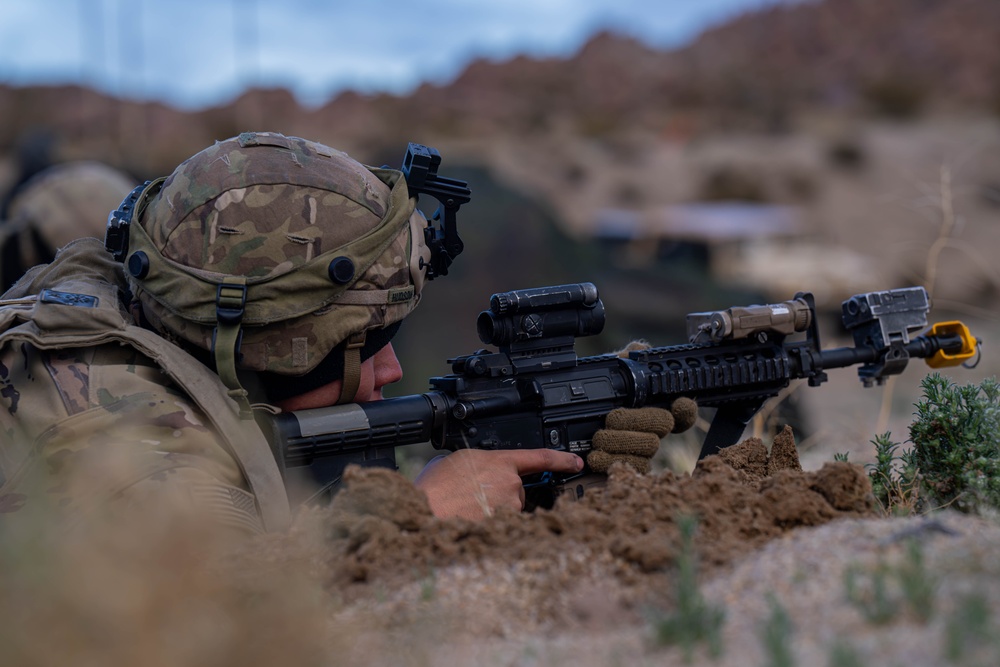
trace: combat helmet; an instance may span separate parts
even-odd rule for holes
[[[310,389],[299,380],[307,377],[315,386],[343,376],[342,402],[352,401],[358,387],[360,363],[386,344],[400,322],[417,306],[425,280],[434,277],[434,247],[438,233],[415,206],[419,185],[410,191],[407,169],[368,168],[341,152],[311,141],[274,133],[248,132],[209,147],[180,164],[171,175],[137,187],[108,219],[106,246],[125,265],[127,280],[149,323],[168,338],[205,352],[246,416],[248,405],[236,368],[266,373],[276,380],[293,378],[300,392]],[[441,159],[437,152],[411,143],[428,158]],[[417,175],[427,181],[423,159],[417,160]]]
[[[135,181],[116,169],[97,161],[74,161],[51,166],[37,174],[21,186],[11,200],[7,220],[0,225],[0,269],[2,273],[3,289],[7,289],[31,266],[51,261],[59,248],[78,238],[90,236],[100,238],[104,236],[107,211],[118,204],[135,186]]]

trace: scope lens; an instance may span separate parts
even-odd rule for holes
[[[493,314],[489,311],[482,311],[477,319],[477,332],[481,341],[485,344],[493,344],[496,333],[496,323]]]

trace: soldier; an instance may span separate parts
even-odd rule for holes
[[[399,170],[367,168],[340,152],[317,143],[278,134],[246,133],[207,148],[180,165],[169,177],[150,182],[122,212],[132,217],[123,236],[108,235],[108,248],[92,238],[66,245],[51,264],[33,268],[5,296],[0,316],[0,513],[22,517],[53,508],[72,517],[112,503],[170,505],[191,509],[244,533],[283,529],[290,519],[289,502],[275,458],[251,415],[254,409],[301,409],[380,399],[382,387],[402,376],[390,341],[420,298],[428,253],[422,234],[425,224]],[[435,460],[416,479],[437,516],[481,517],[491,508],[524,506],[520,475],[544,471],[575,472],[583,468],[581,458],[569,453],[541,449],[516,451],[463,450]]]
[[[59,164],[45,169],[20,186],[11,199],[6,220],[0,222],[0,291],[5,291],[33,265],[51,262],[57,249],[75,239],[87,236],[103,238],[108,211],[115,208],[135,185],[132,179],[109,166],[94,161],[80,161]]]

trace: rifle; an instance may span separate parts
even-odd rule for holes
[[[737,443],[748,423],[764,404],[794,380],[805,379],[811,387],[828,380],[825,370],[860,365],[857,372],[864,386],[882,385],[889,376],[901,373],[911,358],[922,358],[933,368],[970,364],[981,344],[960,321],[938,323],[927,329],[928,294],[921,286],[853,295],[842,304],[843,324],[853,335],[855,346],[821,350],[814,297],[802,291],[786,302],[687,315],[688,343],[629,352],[627,359],[611,354],[578,358],[575,351],[575,338],[599,334],[605,323],[605,308],[592,282],[495,293],[476,323],[481,341],[499,350],[482,349],[450,360],[452,374],[431,378],[427,393],[372,402],[265,415],[260,419],[286,480],[308,471],[326,494],[335,488],[347,464],[395,467],[394,447],[429,442],[439,449],[513,449],[547,447],[587,456],[594,433],[603,427],[606,414],[616,407],[668,406],[680,395],[695,399],[700,408],[716,408],[699,459]],[[535,504],[546,506],[571,483],[589,472],[574,475],[543,474],[524,481],[536,495]],[[788,340],[801,332],[805,339]]]

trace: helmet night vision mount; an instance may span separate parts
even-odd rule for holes
[[[451,263],[464,249],[464,244],[458,235],[456,215],[461,205],[470,202],[471,192],[465,181],[439,176],[437,172],[441,162],[441,156],[436,149],[410,142],[408,146],[401,169],[411,195],[426,194],[436,199],[440,206],[430,218],[424,231],[426,244],[431,252],[430,261],[426,264],[428,281],[447,274]],[[421,269],[426,265],[421,259]]]

